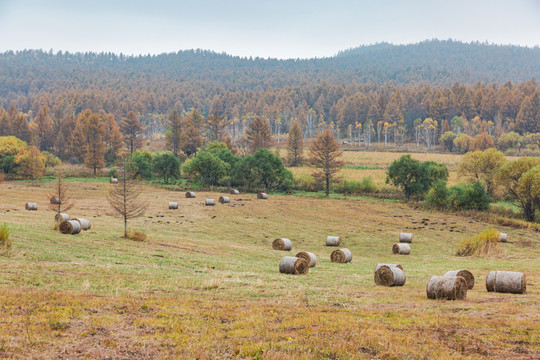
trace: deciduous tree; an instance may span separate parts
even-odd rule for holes
[[[298,121],[294,121],[289,131],[288,138],[288,162],[290,166],[296,166],[300,164],[302,160],[303,154],[303,138],[301,129]]]
[[[253,120],[251,121],[246,130],[246,136],[248,140],[249,147],[250,153],[254,153],[263,148],[269,148],[271,141],[271,130],[268,121],[258,116]]]
[[[329,196],[330,184],[333,180],[344,164],[342,157],[342,152],[339,148],[339,146],[330,129],[327,128],[326,130],[318,135],[313,142],[310,148],[310,156],[309,161],[310,165],[319,169],[319,171],[314,173],[313,176],[318,179],[322,179],[325,184],[325,190],[326,196]]]
[[[142,148],[143,143],[142,138],[143,127],[141,125],[134,112],[130,111],[120,124],[120,129],[123,135],[125,143],[131,156],[135,150]]]

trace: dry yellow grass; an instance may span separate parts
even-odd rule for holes
[[[461,258],[454,256],[459,240],[484,230],[488,224],[455,215],[411,209],[404,204],[363,199],[341,200],[272,195],[267,201],[257,200],[254,194],[231,195],[231,204],[204,207],[203,198],[218,198],[220,194],[199,192],[197,199],[185,199],[182,193],[147,187],[145,195],[151,205],[145,217],[132,221],[131,230],[143,230],[148,236],[148,242],[138,242],[122,239],[122,221],[113,217],[104,196],[105,183],[69,183],[78,204],[70,214],[91,219],[93,228],[76,236],[62,235],[52,229],[52,211],[25,212],[23,203],[29,199],[45,204],[51,183],[36,188],[28,183],[1,182],[0,217],[12,230],[13,248],[10,257],[0,256],[0,357],[9,358],[268,358],[272,359],[351,358],[487,358],[533,358],[540,349],[540,292],[536,285],[540,282],[540,235],[528,230],[503,229],[510,237],[503,256],[487,258]],[[427,300],[424,287],[430,276],[461,268],[472,271],[478,282],[465,301],[451,302]],[[278,264],[283,253],[271,250],[272,240],[281,236],[292,239],[295,251],[306,250],[316,253],[320,263],[305,276],[297,277],[278,274]],[[484,283],[488,270],[526,271],[529,284],[526,295],[486,293]],[[404,287],[390,289],[374,286],[373,269],[377,263],[390,263],[401,262],[408,276]],[[343,245],[355,253],[351,264],[332,264],[325,239],[329,234],[342,236]],[[402,230],[415,233],[412,255],[397,259],[390,250]],[[170,199],[179,199],[179,210],[167,210]]]
[[[353,151],[344,151],[345,167],[337,174],[347,180],[359,181],[365,177],[372,177],[373,181],[379,186],[385,186],[386,172],[391,163],[405,154],[400,152],[384,152],[351,150]],[[457,154],[431,153],[411,153],[411,157],[420,161],[434,161],[446,165],[449,171],[449,185],[456,185],[459,181],[457,171],[459,163],[464,155]],[[304,176],[309,175],[313,172],[313,168],[306,166],[300,167],[288,168],[293,172],[294,176]],[[287,149],[282,149],[280,153],[285,154]],[[510,160],[515,159],[515,157],[506,157]]]

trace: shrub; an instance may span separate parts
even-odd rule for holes
[[[390,166],[387,173],[386,183],[389,183],[402,189],[407,200],[412,196],[416,196],[421,197],[432,187],[434,183],[440,180],[446,181],[448,178],[448,171],[445,165],[436,163],[431,161],[427,161],[423,163],[411,157],[409,153],[396,160]]]
[[[488,193],[486,192],[485,187],[481,182],[478,181],[472,184],[461,184],[448,188],[448,198],[447,202],[449,207],[455,210],[478,210],[483,211],[488,209],[492,200]]]
[[[10,238],[10,233],[6,223],[0,225],[0,254],[5,254],[9,253],[12,247],[12,242]]]
[[[233,176],[233,185],[242,188],[249,190],[289,190],[294,184],[292,173],[284,167],[281,159],[269,150],[265,149],[260,149],[255,154],[247,156],[239,161],[234,167]]]
[[[373,181],[371,177],[365,177],[360,181],[353,181],[343,180],[338,183],[335,190],[338,193],[349,195],[353,194],[366,193],[373,193],[377,191],[377,187]]]
[[[45,164],[46,167],[55,167],[61,164],[61,160],[57,157],[51,153],[47,151],[41,151],[42,155],[44,156],[46,161]]]
[[[193,181],[198,181],[203,186],[215,186],[221,183],[222,179],[230,174],[230,165],[213,154],[209,151],[202,151],[197,154],[195,158],[185,164],[183,170],[187,176],[191,177]]]
[[[309,192],[315,192],[323,190],[323,185],[321,182],[317,182],[311,175],[301,175],[303,176],[299,176],[294,179],[295,185],[295,189],[304,191]]]
[[[153,169],[155,173],[167,183],[169,182],[169,179],[176,179],[180,178],[180,160],[170,153],[163,153],[155,156],[153,160]]]
[[[474,255],[479,256],[486,256],[499,254],[501,251],[498,245],[501,239],[501,235],[497,230],[489,228],[474,237],[465,239],[460,242],[456,255],[459,256],[470,256]]]
[[[147,236],[145,233],[141,232],[128,232],[127,234],[127,238],[134,241],[143,242],[147,240]]]
[[[116,167],[111,167],[109,171],[107,173],[107,177],[110,178],[118,178],[118,171]]]
[[[444,209],[448,207],[448,196],[449,192],[445,181],[439,180],[434,185],[429,191],[425,198],[425,202],[428,206],[440,209]]]
[[[142,151],[136,150],[130,158],[128,163],[128,167],[131,174],[134,178],[151,179],[152,177],[152,154],[147,151]]]

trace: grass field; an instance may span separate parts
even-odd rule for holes
[[[149,241],[138,242],[122,239],[122,222],[113,216],[104,195],[108,184],[93,182],[68,183],[77,203],[70,215],[92,220],[92,229],[76,236],[62,235],[53,230],[53,212],[45,209],[52,182],[37,187],[27,182],[0,182],[0,223],[6,222],[11,230],[14,245],[10,256],[0,256],[0,358],[89,359],[103,358],[124,359],[186,358],[190,359],[239,358],[298,359],[326,358],[335,359],[363,358],[394,359],[534,359],[540,351],[540,235],[531,231],[500,228],[509,234],[509,243],[502,245],[502,255],[489,258],[462,258],[454,256],[458,241],[481,231],[490,225],[456,215],[412,209],[405,204],[364,198],[334,199],[288,196],[270,196],[268,200],[257,200],[254,194],[231,195],[231,205],[203,206],[204,198],[219,198],[220,193],[197,193],[197,199],[185,199],[183,193],[146,186],[144,195],[151,205],[145,216],[131,222],[131,229],[146,232]],[[428,301],[424,287],[431,276],[464,267],[476,275],[476,284],[464,301]],[[320,263],[304,277],[279,274],[278,261],[288,253],[271,250],[271,241],[278,236],[293,239],[293,254],[302,250],[317,253]],[[490,270],[526,271],[528,279],[527,295],[486,293],[484,279]],[[378,262],[402,263],[408,278],[405,286],[398,288],[375,287],[373,280],[374,267]],[[324,246],[325,235],[338,235],[354,255],[351,264],[332,264],[328,258],[333,249]],[[414,232],[411,256],[392,255],[391,249],[401,230]],[[354,159],[348,166],[380,166],[372,157],[363,164]],[[25,201],[38,201],[39,211],[24,211]],[[167,210],[168,201],[180,201],[179,211]]]
[[[386,172],[391,163],[407,153],[393,152],[363,151],[355,149],[343,152],[343,157],[345,165],[338,175],[344,179],[358,181],[365,177],[371,177],[377,186],[381,187],[386,186],[390,186],[385,184],[386,176]],[[431,160],[446,165],[449,172],[448,185],[456,185],[460,180],[457,173],[458,166],[463,156],[458,154],[432,153],[411,153],[412,158],[422,161],[426,161]],[[308,166],[297,167],[289,168],[293,173],[295,177],[309,175],[313,173],[314,169]],[[283,157],[287,152],[283,147],[280,151]],[[514,160],[516,157],[507,157],[508,160]]]

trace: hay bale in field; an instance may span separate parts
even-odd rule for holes
[[[230,192],[230,194],[234,195],[238,195],[240,194],[238,190],[234,189],[231,189]]]
[[[399,240],[400,243],[412,243],[412,233],[400,233]]]
[[[56,222],[61,223],[59,222],[70,220],[70,216],[68,214],[64,213],[57,213],[54,218]]]
[[[326,246],[340,246],[341,244],[341,238],[336,236],[327,236],[326,241]]]
[[[290,251],[292,248],[292,243],[290,239],[284,238],[277,238],[279,239],[275,239],[272,244],[272,248],[275,250],[279,250]]]
[[[380,263],[376,265],[375,271],[377,271],[381,266],[396,267],[402,270],[404,270],[401,264],[388,264]]]
[[[469,271],[467,270],[455,270],[453,271],[449,271],[444,274],[444,276],[460,276],[464,278],[467,284],[467,288],[468,290],[473,288],[474,287],[475,279],[474,275]]]
[[[398,244],[394,244],[392,248],[393,254],[408,255],[410,254],[410,249],[411,251],[409,244],[403,243],[396,243]]]
[[[63,234],[76,234],[80,233],[81,229],[80,223],[76,221],[72,220],[67,220],[62,222],[61,222],[59,226],[59,231]]]
[[[185,197],[188,198],[195,198],[196,196],[195,192],[186,192]]]
[[[347,263],[352,261],[352,254],[350,250],[346,248],[342,248],[342,249],[335,250],[331,253],[331,257],[330,257],[332,262],[341,263]]]
[[[178,209],[178,202],[169,202],[169,209],[176,210]]]
[[[226,196],[221,196],[219,199],[219,201],[221,204],[230,203],[230,198]]]
[[[118,184],[118,179],[116,178],[111,178],[110,181],[111,184]]]
[[[299,258],[305,259],[308,263],[309,267],[315,267],[317,264],[317,259],[316,255],[310,252],[300,251],[302,252],[298,252],[295,256]]]
[[[268,199],[268,195],[265,193],[262,192],[257,195],[257,199]]]
[[[309,270],[308,262],[304,259],[296,257],[286,256],[280,261],[279,268],[280,273],[299,275],[307,274]]]
[[[205,204],[205,206],[214,206],[215,204],[215,203],[214,199],[206,199]]]
[[[459,276],[432,276],[428,282],[426,288],[427,295],[428,299],[462,300],[466,298],[467,290],[467,282],[463,277]]]
[[[89,220],[82,218],[74,218],[71,220],[78,222],[81,228],[81,230],[83,230],[85,231],[90,229],[91,227],[91,223]]]
[[[406,278],[403,270],[395,266],[382,265],[375,271],[374,278],[375,284],[383,286],[403,286],[406,280]]]
[[[526,288],[527,284],[526,276],[523,272],[505,271],[490,271],[486,279],[486,287],[488,292],[512,293],[517,294],[522,294],[526,292]]]
[[[505,233],[500,233],[500,242],[506,243],[507,241],[507,234]]]
[[[50,198],[50,204],[55,205],[57,205],[61,204],[61,199],[58,197],[53,196],[53,197]]]
[[[25,208],[26,210],[30,210],[32,211],[37,210],[37,203],[33,203],[28,202],[25,204]]]

